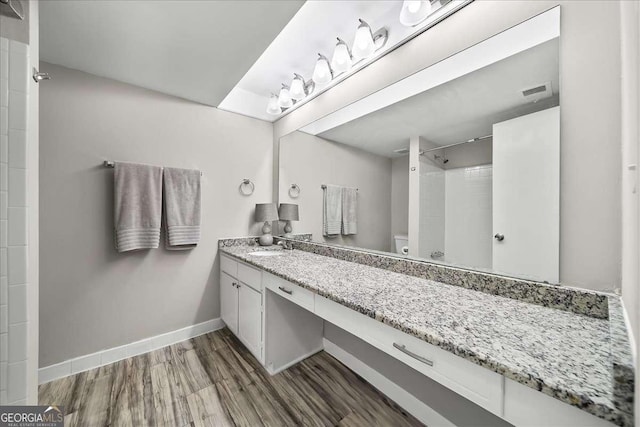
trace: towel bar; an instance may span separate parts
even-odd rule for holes
[[[112,160],[104,160],[103,162],[103,166],[106,168],[115,168],[115,164],[116,162]],[[200,173],[201,177],[203,174],[202,170]]]

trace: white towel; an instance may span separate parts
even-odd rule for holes
[[[338,186],[327,185],[324,191],[323,204],[323,235],[327,237],[339,235],[341,231],[342,213],[342,188]]]
[[[357,189],[353,188],[342,188],[342,235],[353,235],[357,234]]]
[[[201,173],[197,170],[170,168],[164,168],[164,203],[166,238],[166,248],[170,250],[183,250],[195,248],[200,239],[201,205]]]
[[[160,239],[162,204],[162,167],[118,162],[115,164],[114,181],[114,223],[115,245],[118,252],[123,252],[140,249],[158,248]]]

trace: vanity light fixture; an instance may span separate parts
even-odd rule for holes
[[[350,70],[353,64],[352,57],[350,50],[346,43],[341,39],[337,37],[337,42],[332,58],[331,63],[331,67],[336,74],[346,72]]]
[[[283,108],[283,109],[292,107],[293,105],[293,101],[288,86],[284,84],[282,84],[282,88],[280,90],[278,98],[278,103],[279,107]]]
[[[333,78],[333,73],[330,66],[327,58],[323,54],[318,53],[318,57],[313,74],[312,78],[315,83],[320,84],[325,84],[330,82]]]
[[[302,99],[312,93],[315,87],[314,81],[305,82],[304,78],[301,75],[294,73],[294,77],[291,83],[289,92],[292,99],[298,101]]]
[[[418,25],[428,17],[433,12],[433,6],[431,0],[404,0],[399,19],[401,24],[410,27]]]
[[[267,113],[274,115],[279,115],[285,110],[290,108],[314,92],[316,85],[328,85],[336,76],[350,72],[353,66],[372,57],[374,53],[385,45],[388,39],[388,32],[384,27],[373,33],[369,25],[364,20],[359,19],[360,23],[356,31],[354,45],[350,48],[342,39],[338,38],[331,62],[319,52],[311,80],[307,81],[299,74],[295,74],[290,86],[283,84],[278,96],[272,95],[267,106]]]
[[[282,110],[278,102],[278,96],[272,93],[269,100],[267,107],[267,113],[273,115],[278,115],[282,113]]]
[[[352,50],[353,57],[357,60],[369,58],[374,53],[375,47],[373,35],[370,26],[366,22],[361,19],[359,19],[360,24],[357,29]]]

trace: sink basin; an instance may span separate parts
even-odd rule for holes
[[[248,253],[248,255],[264,257],[278,256],[283,254],[283,252],[281,251],[255,251]]]

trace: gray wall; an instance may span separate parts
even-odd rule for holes
[[[504,427],[511,425],[475,404],[427,377],[419,373],[407,365],[381,351],[355,336],[328,322],[324,322],[324,337],[348,352],[410,393],[459,427]]]
[[[41,84],[40,103],[40,228],[41,232],[40,265],[40,366],[47,366],[67,359],[135,341],[219,317],[219,270],[216,259],[218,238],[256,234],[260,225],[252,221],[254,203],[272,200],[272,124],[58,66],[41,62],[42,71],[51,73],[53,80]],[[196,250],[184,252],[167,252],[163,248],[135,253],[117,254],[113,245],[112,192],[113,171],[100,166],[105,158],[203,170],[202,239]],[[239,195],[238,186],[242,178],[250,178],[257,186],[251,198]]]
[[[368,248],[368,249],[385,251],[389,250],[389,240],[391,221],[391,159],[374,154],[352,147],[327,140],[301,132],[295,132],[283,138],[280,142],[280,202],[299,204],[300,221],[293,223],[294,232],[311,232],[315,241]],[[358,188],[358,233],[354,235],[326,238],[322,236],[322,184],[332,184]],[[295,199],[289,198],[288,191],[293,182],[301,187],[300,196]]]
[[[274,136],[275,140],[321,117],[512,26],[557,5],[561,5],[560,69],[561,81],[561,221],[560,276],[563,283],[591,289],[611,289],[620,287],[621,225],[620,97],[620,13],[618,5],[607,1],[494,1],[486,0],[473,3],[402,47],[387,55],[275,123]]]

